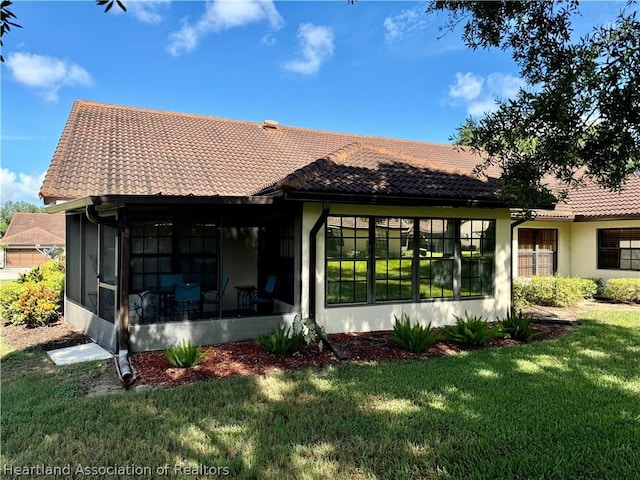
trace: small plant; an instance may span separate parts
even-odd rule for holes
[[[508,312],[505,318],[499,320],[499,325],[503,333],[513,339],[528,342],[533,338],[533,318],[529,315],[523,313],[523,311],[515,310],[514,311]]]
[[[303,336],[299,334],[292,334],[291,327],[285,329],[284,325],[279,327],[267,335],[260,335],[258,339],[260,344],[267,352],[277,354],[291,354],[300,346],[303,340]]]
[[[324,327],[325,326],[320,327],[318,332],[315,322],[308,318],[303,319],[299,312],[295,317],[292,324],[293,336],[300,335],[304,341],[308,346],[313,344],[317,346],[318,349],[321,353],[323,349],[323,339],[328,339]]]
[[[401,347],[413,353],[420,353],[426,350],[438,340],[438,334],[431,328],[431,321],[426,327],[416,323],[412,326],[409,315],[403,312],[400,321],[394,314],[394,320],[393,331],[391,335],[394,342]]]
[[[181,368],[185,368],[192,367],[199,364],[208,356],[212,349],[211,347],[203,351],[199,346],[193,345],[189,340],[184,340],[177,346],[166,349],[164,353],[171,365]]]
[[[60,314],[59,294],[50,288],[42,282],[38,283],[29,282],[21,285],[17,299],[9,306],[9,316],[12,323],[18,325],[23,324],[30,328],[45,325],[59,320]]]
[[[470,315],[465,311],[465,317],[453,315],[456,321],[456,325],[450,325],[443,328],[443,337],[447,340],[462,344],[474,346],[486,346],[491,340],[500,336],[501,332],[499,327],[491,327],[486,319],[481,316]]]

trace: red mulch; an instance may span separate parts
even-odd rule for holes
[[[195,381],[244,375],[263,375],[279,370],[334,365],[341,362],[326,345],[321,353],[316,347],[306,347],[291,355],[280,355],[267,353],[257,341],[216,345],[202,363],[192,368],[176,368],[171,366],[162,351],[133,354],[132,360],[138,383],[160,386],[173,386],[190,383]],[[363,362],[375,361],[422,360],[456,354],[466,349],[458,344],[438,341],[424,353],[417,355],[398,347],[391,339],[391,331],[382,331],[356,334],[333,334],[328,337],[349,356],[347,361]],[[562,334],[572,327],[568,326],[536,325],[533,330],[538,333],[537,341]],[[500,339],[490,342],[489,347],[501,347],[522,343],[511,339]]]

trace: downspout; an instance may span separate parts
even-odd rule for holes
[[[514,235],[514,231],[516,227],[532,219],[526,216],[511,223],[510,236],[510,253],[511,251],[510,260],[511,263],[510,268],[510,299],[511,309],[513,309],[514,293],[513,285],[514,277],[514,273],[513,269],[514,259],[513,245]]]
[[[128,292],[129,288],[129,237],[130,231],[128,226],[125,222],[99,216],[94,205],[88,205],[86,208],[86,216],[94,224],[110,226],[116,229],[121,234],[121,254],[119,255],[120,267],[119,271],[120,290],[120,306],[117,325],[118,339],[117,343],[118,351],[114,360],[119,377],[124,386],[128,387],[133,383],[135,379],[131,365],[128,358],[129,344],[128,305],[128,298],[125,298],[124,292]]]
[[[316,321],[316,273],[317,251],[317,235],[322,226],[325,224],[329,213],[329,206],[327,202],[323,202],[321,215],[317,220],[310,231],[309,238],[310,251],[309,268],[309,317],[313,322],[317,331],[321,330]]]

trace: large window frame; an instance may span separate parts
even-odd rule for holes
[[[325,306],[334,306],[431,301],[445,299],[456,300],[491,297],[494,293],[495,273],[496,219],[482,219],[330,215],[325,232]]]
[[[640,227],[633,228],[619,228],[597,229],[597,269],[607,270],[640,271]]]
[[[524,277],[539,276],[552,276],[557,273],[558,263],[558,229],[538,228],[518,228],[518,276]]]

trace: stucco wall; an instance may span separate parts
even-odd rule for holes
[[[522,228],[537,229],[557,229],[557,274],[564,276],[571,276],[571,252],[572,230],[572,223],[567,221],[530,221],[522,224],[514,228],[513,241],[513,261],[512,265],[514,278],[518,276],[518,261],[517,257],[518,245],[518,230]]]
[[[436,300],[417,302],[385,303],[350,306],[325,306],[325,295],[324,228],[318,233],[317,240],[316,291],[316,319],[319,324],[324,326],[328,333],[347,331],[367,331],[392,329],[394,316],[400,317],[404,311],[414,320],[425,324],[431,321],[433,326],[438,326],[454,323],[453,315],[463,315],[465,310],[471,314],[483,315],[493,320],[498,316],[504,316],[510,307],[510,218],[508,210],[494,209],[405,207],[331,205],[329,214],[360,215],[373,215],[395,217],[454,218],[475,219],[496,219],[495,292],[492,298],[480,298],[457,301],[451,300]],[[308,288],[309,242],[309,233],[313,225],[321,213],[321,206],[310,204],[305,206],[303,214],[302,295],[302,316],[309,316]]]
[[[607,279],[612,278],[640,278],[640,272],[636,271],[622,270],[602,270],[597,268],[597,229],[618,228],[640,228],[640,220],[613,220],[611,221],[585,222],[573,222],[571,229],[572,246],[571,251],[571,263],[572,267],[571,274],[574,276],[599,278]]]
[[[117,347],[116,340],[115,325],[100,318],[95,314],[74,302],[65,298],[65,322],[70,324],[81,330],[97,343],[111,352],[115,352]]]

